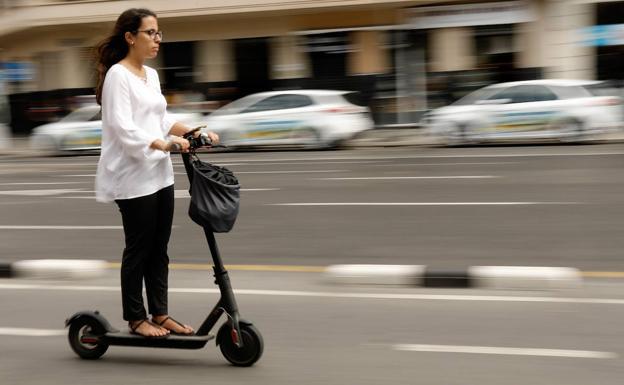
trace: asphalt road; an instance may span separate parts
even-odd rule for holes
[[[480,264],[566,266],[613,273],[624,270],[621,255],[623,210],[623,145],[486,147],[442,149],[417,147],[362,149],[333,152],[255,152],[205,155],[235,170],[243,186],[241,214],[233,231],[217,237],[226,262],[232,266],[232,277],[242,315],[260,328],[265,340],[265,354],[255,367],[244,369],[229,367],[213,344],[200,351],[157,350],[113,347],[97,362],[80,361],[68,347],[62,321],[77,310],[98,309],[116,326],[122,329],[118,273],[113,267],[101,278],[80,281],[0,280],[0,381],[1,385],[65,384],[75,382],[83,384],[294,384],[555,385],[620,384],[624,373],[624,334],[621,326],[624,315],[624,282],[620,279],[588,279],[583,287],[562,291],[489,291],[477,289],[424,289],[420,288],[337,286],[328,284],[319,272],[297,266],[322,266],[332,263],[404,263],[456,267]],[[97,156],[0,159],[0,242],[3,261],[45,258],[93,258],[118,261],[123,239],[117,207],[93,202],[93,177]],[[171,251],[172,262],[200,264],[170,271],[170,313],[179,319],[198,326],[217,298],[209,272],[205,270],[209,257],[201,229],[187,218],[186,176],[176,159],[178,197]]]
[[[0,281],[0,301],[3,305],[0,327],[0,377],[5,385],[64,384],[194,384],[198,383],[283,385],[288,384],[334,384],[515,385],[519,384],[552,385],[620,384],[624,370],[624,347],[621,321],[624,316],[624,292],[620,285],[608,287],[594,285],[584,289],[561,292],[491,292],[478,290],[340,287],[326,285],[318,273],[270,272],[231,272],[242,316],[253,322],[265,339],[265,354],[253,368],[236,368],[228,365],[212,342],[202,350],[190,351],[118,347],[112,346],[99,361],[84,361],[75,356],[67,344],[63,321],[77,310],[98,309],[118,328],[122,328],[117,272],[111,271],[104,277],[93,281],[59,282],[8,280]],[[176,318],[198,326],[217,299],[207,272],[172,271],[170,290],[170,311]]]
[[[624,144],[612,145],[454,148],[444,149],[410,147],[365,149],[331,152],[257,152],[212,154],[204,157],[231,168],[238,175],[243,189],[240,215],[233,232],[217,236],[226,261],[231,264],[273,264],[321,266],[336,263],[424,264],[445,268],[473,265],[511,265],[570,266],[592,271],[618,271],[624,269],[622,260],[624,217]],[[73,157],[0,159],[0,194],[2,259],[6,261],[45,258],[85,258],[118,261],[124,243],[120,217],[115,204],[101,204],[94,201],[93,183],[97,156]],[[210,262],[202,230],[187,217],[188,185],[180,158],[175,158],[177,201],[171,245],[171,261],[181,263]]]

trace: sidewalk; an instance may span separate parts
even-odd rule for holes
[[[404,146],[434,146],[438,145],[443,146],[445,143],[443,138],[429,134],[426,129],[419,127],[410,127],[408,128],[377,128],[363,133],[360,137],[353,139],[346,144],[346,147],[381,147]],[[591,142],[602,143],[615,143],[624,142],[624,128],[592,137]]]
[[[428,134],[424,128],[418,127],[406,127],[404,128],[378,128],[364,132],[359,136],[347,142],[344,147],[381,147],[404,146],[426,146],[443,144],[440,138]]]
[[[29,156],[30,154],[28,151],[29,148],[28,143],[28,138],[24,137],[10,137],[8,138],[0,138],[3,144],[0,148],[0,157],[5,156]]]
[[[424,130],[420,128],[380,128],[364,132],[360,137],[350,140],[344,146],[348,148],[357,147],[378,147],[401,146],[421,146],[434,145],[439,141],[435,138],[424,134]],[[28,137],[17,137],[4,139],[6,146],[0,146],[0,157],[5,156],[29,156],[28,149]]]
[[[443,139],[439,137],[431,135],[423,128],[419,127],[406,127],[404,128],[378,128],[364,132],[359,136],[345,143],[344,147],[348,148],[369,147],[424,146],[431,146],[444,145]],[[15,138],[3,139],[9,145],[0,146],[0,157],[5,156],[28,156],[32,155],[28,151],[28,137],[19,137]],[[612,132],[603,134],[591,140],[600,143],[617,143],[624,142],[624,129]]]

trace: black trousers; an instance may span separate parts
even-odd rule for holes
[[[171,185],[151,195],[129,199],[115,200],[118,206],[122,216],[125,240],[121,270],[121,283],[123,314],[124,320],[131,321],[145,319],[146,315],[142,293],[144,280],[145,284],[149,313],[153,315],[163,315],[168,313],[168,268],[169,258],[167,252],[168,243],[170,238],[174,208],[174,187]]]

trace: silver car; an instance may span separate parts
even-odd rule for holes
[[[57,122],[47,124],[36,127],[30,135],[29,142],[31,150],[39,152],[49,152],[59,154],[78,151],[99,151],[101,147],[101,133],[102,127],[100,105],[93,104],[79,108],[69,114]],[[171,113],[170,115],[179,121],[193,126],[200,123],[203,116],[198,113]]]
[[[447,144],[473,143],[477,142],[537,140],[580,141],[591,139],[594,135],[621,128],[623,117],[622,100],[616,89],[614,94],[605,93],[601,82],[578,80],[536,80],[496,84],[480,89],[450,105],[432,111],[424,116],[423,123],[430,133],[440,136]]]
[[[368,108],[358,104],[356,93],[347,91],[319,90],[293,90],[291,91],[276,91],[253,94],[239,99],[215,111],[205,119],[206,130],[213,131],[219,134],[221,142],[229,147],[252,146],[299,145],[311,148],[332,148],[364,131],[372,129],[374,125]]]

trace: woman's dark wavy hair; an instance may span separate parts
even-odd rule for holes
[[[124,36],[126,32],[136,33],[142,23],[142,19],[149,16],[156,17],[155,13],[147,9],[141,8],[133,8],[125,11],[119,16],[117,20],[111,35],[99,43],[96,47],[96,60],[97,82],[95,91],[97,103],[101,105],[102,90],[105,77],[110,67],[122,60],[128,54],[129,48]]]

